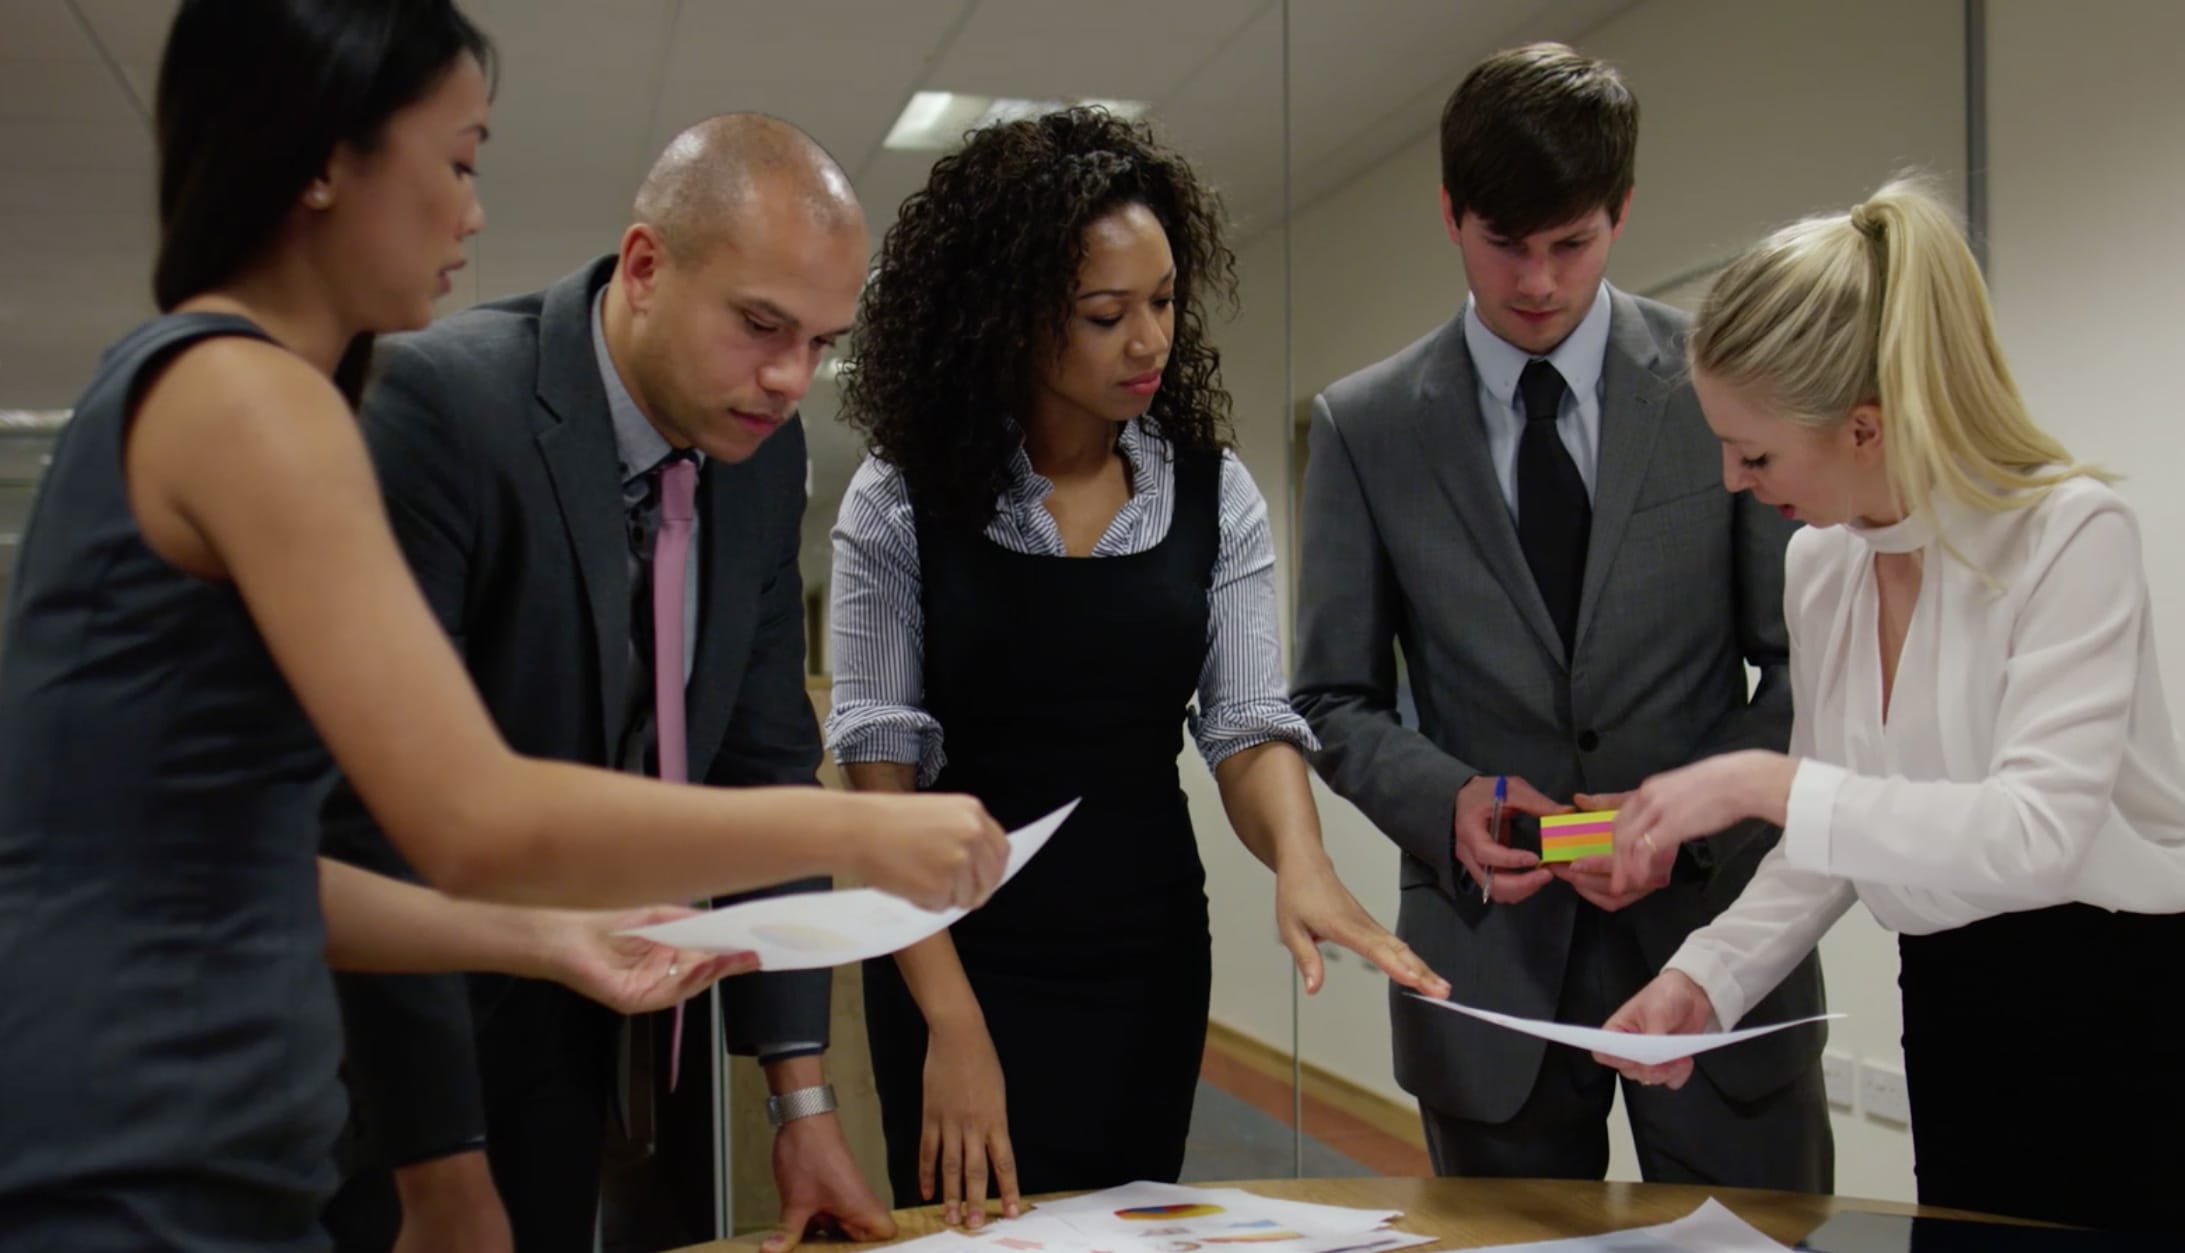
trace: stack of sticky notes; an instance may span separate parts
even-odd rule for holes
[[[1545,816],[1539,820],[1542,863],[1568,862],[1582,857],[1607,854],[1612,851],[1616,811],[1610,810]]]

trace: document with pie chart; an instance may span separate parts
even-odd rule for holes
[[[774,971],[832,967],[893,953],[941,931],[970,911],[959,909],[928,911],[872,887],[834,891],[800,893],[745,902],[689,917],[633,930],[625,933],[679,948],[716,953],[751,952],[758,956],[761,970]],[[1002,882],[1011,880],[1067,820],[1079,802],[1074,801],[1009,834],[1010,852]]]

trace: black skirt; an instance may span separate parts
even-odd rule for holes
[[[1905,1053],[1920,1203],[2097,1228],[2185,1232],[2185,1214],[2171,1190],[2185,1184],[2185,1018],[2176,981],[2185,952],[2185,915],[2140,916],[2075,904],[1989,918],[1952,931],[1900,938]]]

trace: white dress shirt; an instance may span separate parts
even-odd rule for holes
[[[2115,911],[2156,914],[2185,911],[2185,766],[2158,674],[2137,518],[2111,489],[2090,478],[2072,478],[2033,506],[1995,513],[1939,502],[1925,514],[1888,528],[1806,528],[1792,538],[1786,561],[1786,608],[1795,712],[1791,752],[1798,759],[1783,836],[1733,906],[1688,939],[1669,963],[1705,989],[1725,1028],[1766,995],[1857,898],[1885,928],[1918,935],[2001,914],[2078,901]],[[1884,720],[1874,552],[1923,552],[1920,584]]]
[[[1612,313],[1609,286],[1603,281],[1585,317],[1545,358],[1563,378],[1567,387],[1558,410],[1556,430],[1580,474],[1590,499],[1596,488],[1602,407],[1601,392]],[[1492,463],[1511,519],[1518,519],[1517,465],[1518,449],[1527,421],[1519,391],[1520,378],[1532,355],[1500,338],[1481,320],[1474,301],[1468,298],[1462,326],[1476,379],[1476,394]]]

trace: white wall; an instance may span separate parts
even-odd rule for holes
[[[2036,0],[1989,0],[1991,210],[1989,271],[2004,349],[2034,417],[2078,455],[2127,475],[2118,488],[2139,513],[2160,658],[2174,705],[2185,693],[2185,546],[2185,495],[2172,474],[2185,468],[2176,352],[2185,341],[2185,237],[2178,224],[2185,209],[2185,86],[2175,56],[2185,45],[2185,7],[2165,0],[2095,0],[2067,6]]]
[[[1196,751],[1186,746],[1182,774],[1207,872],[1214,944],[1214,1019],[1285,1051],[1292,1040],[1291,961],[1276,940],[1273,921],[1273,876],[1239,843],[1223,812],[1213,780]],[[1223,379],[1232,395],[1237,451],[1266,499],[1277,556],[1277,610],[1286,649],[1290,618],[1291,523],[1285,391],[1281,237],[1279,231],[1267,234],[1239,256],[1239,305],[1234,321],[1209,329],[1223,356]]]
[[[1961,179],[1964,124],[1959,0],[1844,0],[1756,5],[1733,0],[1643,0],[1580,40],[1581,49],[1619,65],[1643,104],[1637,197],[1610,274],[1625,289],[1691,299],[1704,286],[1693,278],[1782,220],[1849,203],[1905,165],[1929,168],[1953,190]],[[1444,323],[1463,301],[1462,269],[1437,220],[1438,159],[1431,115],[1419,118],[1420,140],[1298,214],[1294,226],[1294,384],[1300,399]],[[1237,847],[1202,772],[1191,788],[1215,904],[1215,1018],[1273,1043],[1289,1039],[1290,983],[1286,958],[1272,943],[1269,879]],[[1247,312],[1221,339],[1247,456],[1281,528],[1287,521],[1280,331],[1281,236],[1256,239],[1242,256]],[[1332,964],[1328,987],[1305,1007],[1299,1041],[1306,1060],[1401,1100],[1391,1074],[1385,979],[1353,960]],[[1853,1015],[1835,1034],[1836,1045],[1871,1060],[1899,1063],[1894,943],[1861,913],[1853,913],[1823,944],[1833,1006]],[[1903,1130],[1846,1113],[1836,1117],[1839,1192],[1905,1199],[1911,1196],[1909,1137]],[[1397,899],[1394,848],[1351,807],[1319,789],[1328,845],[1349,885],[1377,916],[1392,923]],[[1627,1138],[1618,1135],[1610,1175],[1637,1178]],[[1310,72],[1312,49],[1294,50],[1298,72]]]

